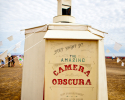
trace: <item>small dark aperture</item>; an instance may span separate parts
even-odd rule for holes
[[[62,4],[62,15],[71,15],[71,6]]]

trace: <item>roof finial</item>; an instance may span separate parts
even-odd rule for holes
[[[74,23],[75,22],[75,18],[71,16],[71,13],[72,9],[71,11],[72,7],[72,3],[71,5],[72,1],[73,0],[57,0],[58,2],[57,15],[57,16],[53,18],[53,22],[56,23],[60,22],[63,23]]]

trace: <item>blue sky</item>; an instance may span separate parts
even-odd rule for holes
[[[0,39],[3,43],[3,44],[0,48],[0,52],[2,52],[9,49],[9,53],[14,53],[13,50],[15,44],[20,41],[24,39],[25,37],[23,33],[20,34],[20,30],[23,29],[42,25],[52,23],[53,21],[53,17],[57,15],[57,0],[0,0]],[[76,23],[88,25],[90,25],[93,27],[103,31],[109,33],[109,37],[106,34],[104,42],[105,46],[105,51],[108,49],[112,52],[108,53],[105,52],[105,56],[106,55],[110,55],[114,54],[118,56],[125,56],[125,0],[72,0],[72,14],[76,19]],[[118,52],[113,49],[115,42],[115,41],[123,45],[122,46],[119,52]],[[17,51],[18,54],[23,54],[24,50],[24,40],[21,44],[21,49],[20,47]],[[6,38],[10,36],[13,35],[15,40],[11,41],[10,41]],[[110,39],[112,38],[113,40]]]

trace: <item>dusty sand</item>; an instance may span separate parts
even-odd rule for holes
[[[8,67],[8,65],[5,65],[4,68],[0,68],[0,100],[20,100],[21,92],[22,76],[22,66],[20,66],[18,60],[16,59],[15,67]]]
[[[107,74],[107,78],[108,92],[109,100],[125,100],[125,66],[123,67],[121,66],[121,62],[117,63],[115,60],[107,59],[106,60],[106,66]],[[123,60],[122,60],[125,64],[125,59]]]
[[[0,100],[20,100],[21,94],[22,75],[22,70],[23,66],[20,66],[18,60],[16,60],[16,63],[15,67],[8,67],[6,64],[4,68],[0,68]],[[121,63],[122,62],[118,63],[114,60],[108,59],[106,59],[106,63],[107,77],[108,92],[109,100],[125,100],[125,66],[123,67],[122,68]],[[125,64],[125,59],[123,61]]]

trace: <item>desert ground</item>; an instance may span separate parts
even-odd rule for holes
[[[23,66],[19,65],[19,61],[16,59],[15,67],[8,67],[7,63],[4,67],[5,68],[0,68],[0,100],[20,100],[21,96],[21,92],[22,76],[22,72]],[[106,63],[107,77],[108,94],[108,100],[125,100],[125,66],[123,67],[121,66],[121,62],[117,63],[118,62],[114,59],[115,60],[110,59],[106,59]],[[125,64],[125,59],[123,60],[122,60]]]
[[[125,100],[125,66],[123,67],[121,66],[121,62],[117,63],[118,62],[114,59],[115,60],[110,59],[106,59],[106,63],[107,77],[108,94],[108,100]],[[125,64],[125,59],[123,60],[122,60]]]

